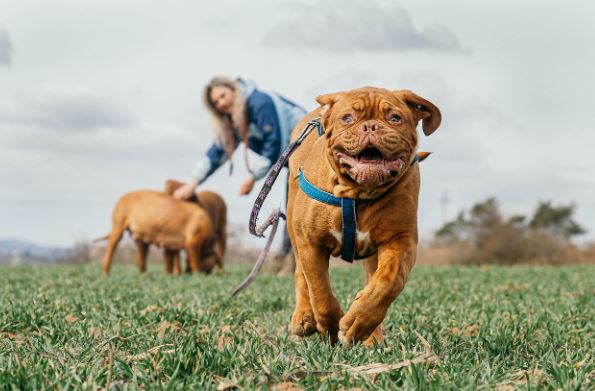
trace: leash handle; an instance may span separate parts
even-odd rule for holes
[[[249,233],[258,237],[264,237],[264,232],[269,225],[263,224],[258,228],[257,225],[258,216],[263,204],[280,172],[291,155],[316,126],[320,134],[322,127],[321,129],[320,119],[316,118],[308,122],[296,140],[289,144],[278,159],[267,176],[263,185],[255,201],[249,220]]]

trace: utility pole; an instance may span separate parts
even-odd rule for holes
[[[439,200],[441,205],[441,211],[442,225],[446,224],[447,214],[447,207],[451,200],[448,195],[448,190],[444,189],[442,193],[442,195]]]

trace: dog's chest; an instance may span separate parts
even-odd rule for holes
[[[376,252],[377,249],[372,240],[369,231],[364,231],[356,230],[356,238],[355,255],[359,257],[370,255]],[[335,256],[340,256],[344,240],[343,239],[343,232],[332,229],[329,232],[336,242],[336,246],[333,248],[332,255]]]

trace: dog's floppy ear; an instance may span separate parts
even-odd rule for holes
[[[439,109],[429,101],[408,90],[399,90],[394,93],[407,104],[411,109],[417,122],[422,121],[422,128],[425,135],[428,136],[432,134],[439,126],[441,122],[441,114]]]
[[[316,100],[322,107],[324,110],[326,107],[327,111],[330,108],[341,98],[344,93],[340,92],[338,93],[333,93],[321,95],[317,96]]]
[[[185,183],[177,180],[171,179],[167,179],[165,185],[164,189],[164,193],[168,195],[173,196],[173,193],[179,188],[185,185]],[[192,201],[199,202],[198,197],[195,191],[192,195],[187,201]]]
[[[325,129],[328,128],[328,120],[334,104],[341,99],[344,94],[342,91],[337,93],[333,93],[321,95],[317,96],[316,100],[321,106],[321,113]]]
[[[184,185],[184,183],[183,182],[171,179],[168,179],[165,185],[164,192],[169,195],[173,195],[174,192],[180,187]]]

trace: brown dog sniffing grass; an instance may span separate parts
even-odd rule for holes
[[[325,134],[320,138],[313,131],[289,159],[290,173],[287,218],[288,229],[296,257],[295,283],[296,304],[290,325],[291,332],[302,337],[318,332],[333,342],[340,340],[346,347],[361,340],[367,345],[383,341],[381,325],[389,307],[403,289],[408,275],[415,261],[418,238],[417,221],[418,196],[420,185],[419,167],[415,159],[418,140],[416,129],[418,122],[422,121],[424,134],[428,136],[439,127],[441,120],[440,110],[430,102],[408,90],[392,91],[378,88],[367,87],[345,92],[318,96],[317,101],[322,107],[308,114],[293,131],[292,140],[296,139],[306,122],[321,116]],[[365,286],[356,296],[348,311],[344,314],[331,289],[328,269],[330,256],[345,256],[345,246],[348,240],[353,240],[353,258],[368,256],[363,260]],[[314,199],[304,191],[304,180],[332,197],[353,200],[353,211]],[[344,225],[354,224],[352,239],[345,237]],[[355,214],[355,224],[342,220],[350,214]],[[301,188],[299,175],[303,175]]]
[[[114,208],[112,218],[112,229],[109,234],[96,240],[108,239],[106,251],[103,258],[102,271],[105,276],[109,273],[114,252],[125,231],[130,232],[137,248],[136,263],[142,273],[146,270],[146,260],[148,249],[151,244],[163,247],[166,264],[166,273],[180,274],[179,252],[184,249],[187,254],[189,271],[194,272],[200,271],[209,273],[216,265],[221,270],[226,244],[226,206],[222,198],[215,193],[207,191],[200,192],[197,199],[190,201],[175,200],[170,193],[182,184],[169,180],[166,184],[166,191],[141,190],[129,192],[120,198]]]

